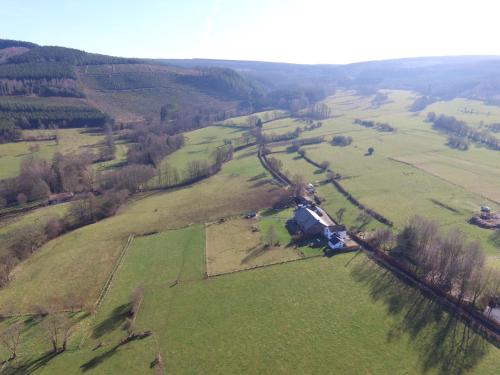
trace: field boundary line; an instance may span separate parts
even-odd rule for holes
[[[203,278],[206,279],[209,277],[208,274],[208,268],[207,249],[207,223],[204,223],[204,273]]]
[[[431,176],[436,178],[446,183],[459,188],[466,192],[474,194],[478,196],[495,204],[500,204],[500,201],[496,201],[495,199],[486,196],[480,193],[475,192],[467,189],[463,186],[453,182],[437,174],[435,174],[409,162],[392,157],[387,158],[392,161],[406,165],[424,173]]]
[[[290,181],[286,176],[279,172],[273,169],[269,164],[263,152],[263,146],[261,145],[260,144],[257,155],[259,160],[264,168],[265,169],[273,176],[275,180],[277,180],[280,185],[287,187],[291,185]]]
[[[354,234],[350,234],[360,245],[360,247],[374,263],[384,268],[390,272],[396,277],[410,287],[420,290],[427,298],[438,303],[451,314],[461,321],[498,348],[500,347],[500,330],[498,325],[494,322],[485,317],[479,312],[458,302],[454,298],[440,290],[434,286],[430,285],[408,269],[400,265],[398,261],[389,255],[373,247]]]
[[[93,315],[92,320],[89,324],[89,331],[83,335],[81,340],[78,346],[78,349],[82,349],[81,348],[89,336],[93,321],[94,320],[103,301],[111,287],[116,274],[120,267],[123,263],[125,256],[135,236],[134,234],[130,234],[112,270],[101,291],[94,305],[94,311]]]
[[[291,259],[283,261],[261,265],[257,265],[250,267],[242,269],[224,272],[211,275],[207,275],[209,279],[215,277],[223,276],[238,273],[249,271],[251,271],[262,268],[281,265],[294,262],[308,260],[320,257],[324,257],[324,254],[316,254],[318,255],[314,255],[305,257],[300,257],[296,259]]]
[[[374,210],[366,206],[357,199],[350,193],[345,189],[339,181],[334,178],[331,178],[330,181],[341,194],[356,207],[370,216],[382,224],[393,227],[394,223],[381,214]],[[321,169],[320,164],[314,161],[305,155],[301,157],[305,160],[305,161],[314,166]],[[326,171],[332,172],[330,168]]]
[[[123,261],[128,250],[135,236],[134,234],[130,234],[125,245],[122,250],[105,284],[104,285],[98,298],[94,304],[96,312],[98,310],[111,286],[115,276]]]

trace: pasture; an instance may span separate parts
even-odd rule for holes
[[[0,291],[0,307],[9,300],[17,311],[31,311],[34,304],[45,304],[53,296],[63,298],[73,291],[83,300],[92,304],[96,299],[130,233],[141,234],[182,227],[192,223],[202,223],[215,220],[223,216],[229,216],[270,207],[282,194],[282,190],[270,182],[270,177],[260,164],[254,153],[247,154],[248,150],[236,152],[233,160],[226,164],[220,173],[208,179],[187,187],[171,191],[148,192],[135,197],[119,211],[117,215],[94,224],[80,228],[48,242],[27,260],[16,267],[13,272],[14,280],[5,288]]]
[[[21,370],[9,369],[6,373],[66,374],[71,373],[155,373],[152,363],[159,352],[169,373],[326,373],[357,374],[496,374],[500,365],[500,352],[436,304],[377,265],[360,252],[319,258],[321,251],[307,243],[297,248],[287,247],[291,239],[284,225],[293,214],[291,209],[269,210],[283,193],[259,163],[254,146],[235,153],[218,174],[188,187],[162,191],[149,191],[133,196],[119,211],[117,215],[53,239],[13,270],[13,281],[0,292],[0,311],[30,312],[59,298],[68,306],[70,296],[93,305],[113,269],[130,234],[136,234],[96,315],[76,314],[68,352],[55,356],[46,355],[49,345],[41,322],[23,318],[23,344],[16,364],[25,366]],[[424,121],[426,111],[418,114],[407,112],[416,95],[402,91],[387,91],[390,100],[376,107],[369,98],[342,90],[325,101],[332,107],[332,118],[323,121],[323,127],[301,133],[300,137],[326,136],[327,142],[306,147],[308,157],[318,162],[329,161],[333,171],[341,175],[340,183],[361,202],[394,221],[398,230],[413,213],[437,219],[444,228],[457,227],[480,241],[492,262],[500,252],[488,231],[467,224],[468,217],[485,201],[495,209],[500,153],[474,146],[465,152],[449,149],[445,138]],[[374,220],[364,223],[359,210],[329,183],[321,183],[327,176],[295,153],[272,153],[290,174],[302,174],[307,182],[318,182],[317,192],[326,211],[351,229],[368,231],[382,226]],[[187,133],[186,146],[163,160],[182,171],[191,160],[210,160],[214,149],[226,139],[239,138],[244,130],[217,125]],[[112,349],[128,333],[123,329],[128,313],[130,292],[141,284],[145,294],[136,321],[136,331],[152,330],[152,336]],[[41,208],[1,223],[0,246],[4,245],[10,231],[25,223],[43,222],[48,217],[65,213],[67,205]],[[385,133],[353,124],[355,118],[387,122],[398,129],[395,133]],[[264,124],[265,132],[292,132],[299,122],[293,119],[282,119]],[[280,246],[261,251],[269,227],[274,226]],[[345,147],[333,147],[328,142],[334,134],[351,135],[354,143]],[[218,274],[295,259],[302,260],[224,275]],[[247,211],[259,211],[257,219],[244,219],[240,216]],[[127,149],[117,149],[122,161]],[[0,321],[0,330],[13,321]],[[367,156],[368,146],[376,151]],[[284,152],[284,145],[272,149]]]
[[[374,108],[370,98],[357,96],[350,92],[340,92],[324,101],[332,108],[333,117],[322,121],[323,126],[310,132],[302,132],[300,137],[324,135],[327,141],[318,145],[304,146],[308,157],[317,162],[328,161],[332,170],[342,176],[340,182],[352,195],[368,207],[372,208],[391,220],[400,228],[410,216],[417,214],[435,219],[445,228],[457,227],[473,238],[480,241],[491,260],[498,258],[500,250],[492,239],[492,232],[467,224],[470,218],[482,204],[488,204],[498,211],[498,187],[500,183],[500,153],[473,145],[466,151],[460,151],[449,148],[446,144],[446,136],[433,130],[431,124],[424,122],[427,109],[421,113],[412,113],[407,111],[415,97],[413,93],[401,91],[386,91],[390,100],[386,103]],[[283,169],[292,174],[303,174],[307,181],[315,181],[322,174],[313,166],[308,164],[295,153],[287,154],[272,154],[283,162]],[[398,130],[393,133],[381,132],[352,123],[357,118],[389,123]],[[336,206],[329,208],[329,199],[342,203],[335,197],[336,191],[325,184],[317,189],[326,200],[326,208],[332,215],[337,210]],[[352,144],[344,147],[332,146],[327,142],[336,134],[348,135],[353,138]],[[475,116],[481,121],[495,121],[493,108],[480,109]],[[297,123],[292,119],[282,119],[279,124],[289,124],[281,132],[293,131]],[[465,104],[450,106],[445,114],[456,115],[456,108]],[[353,215],[349,213],[346,224],[351,225]],[[367,149],[373,147],[375,152],[368,157]],[[434,109],[444,111],[447,107],[443,105]],[[478,106],[474,101],[470,106]],[[272,122],[264,126],[271,126]]]
[[[404,285],[389,273],[371,262],[362,254],[342,254],[331,258],[321,257],[207,279],[203,278],[204,238],[202,225],[135,239],[100,311],[90,325],[89,335],[80,350],[67,352],[50,360],[36,372],[42,374],[91,373],[155,373],[150,364],[160,352],[168,373],[331,373],[332,369],[341,374],[391,374],[395,373],[414,374],[495,374],[500,364],[499,350],[486,342],[417,291]],[[136,321],[137,331],[152,330],[152,337],[129,343],[115,350],[111,350],[118,340],[125,336],[123,312],[127,305],[130,292],[140,283],[144,287],[144,299]],[[100,341],[103,346],[93,350]]]
[[[292,260],[300,259],[301,255],[297,250],[291,247],[285,247],[289,242],[281,242],[283,236],[280,236],[280,246],[265,246],[265,238],[266,232],[261,231],[258,224],[255,219],[234,218],[222,223],[212,223],[206,226],[206,252],[207,270],[208,276],[216,275]],[[280,223],[283,227],[285,223]]]
[[[59,142],[57,145],[55,141],[20,142],[0,144],[0,179],[18,176],[22,159],[32,154],[38,157],[50,160],[56,152],[60,152],[64,154],[74,153],[78,153],[88,149],[90,152],[95,145],[104,139],[103,133],[92,132],[82,128],[77,128],[73,129],[59,129],[57,133],[59,137]],[[34,136],[43,136],[55,134],[53,130],[26,130],[22,132],[25,137]],[[38,151],[29,150],[32,145],[39,145]]]
[[[55,217],[62,217],[68,210],[70,206],[70,203],[61,204],[52,206],[41,207],[35,210],[17,214],[14,216],[2,218],[0,221],[0,256],[4,255],[10,245],[11,241],[9,234],[13,231],[21,229],[25,225],[33,224],[41,227],[45,225],[50,218]]]

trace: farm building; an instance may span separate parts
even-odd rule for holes
[[[331,218],[327,214],[327,213],[320,208],[315,206],[308,207],[304,206],[299,206],[296,210],[294,219],[302,232],[306,235],[323,235],[328,241],[329,248],[335,249],[344,248],[348,239],[347,232],[345,226],[335,224]]]
[[[302,232],[306,235],[317,235],[324,234],[325,228],[335,225],[333,222],[323,210],[317,207],[311,208],[304,206],[299,206],[295,212],[294,218]]]

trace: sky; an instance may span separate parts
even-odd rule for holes
[[[495,0],[464,1],[460,0],[279,0],[141,0],[0,0],[0,38],[30,41],[44,45],[57,45],[117,56],[159,58],[202,58],[273,61],[314,64],[318,63],[335,64],[406,57],[461,55],[500,55],[497,26],[500,3]]]

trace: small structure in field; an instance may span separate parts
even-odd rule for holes
[[[488,206],[481,206],[479,214],[471,218],[470,223],[477,225],[483,228],[492,229],[500,228],[500,214],[495,212]]]

